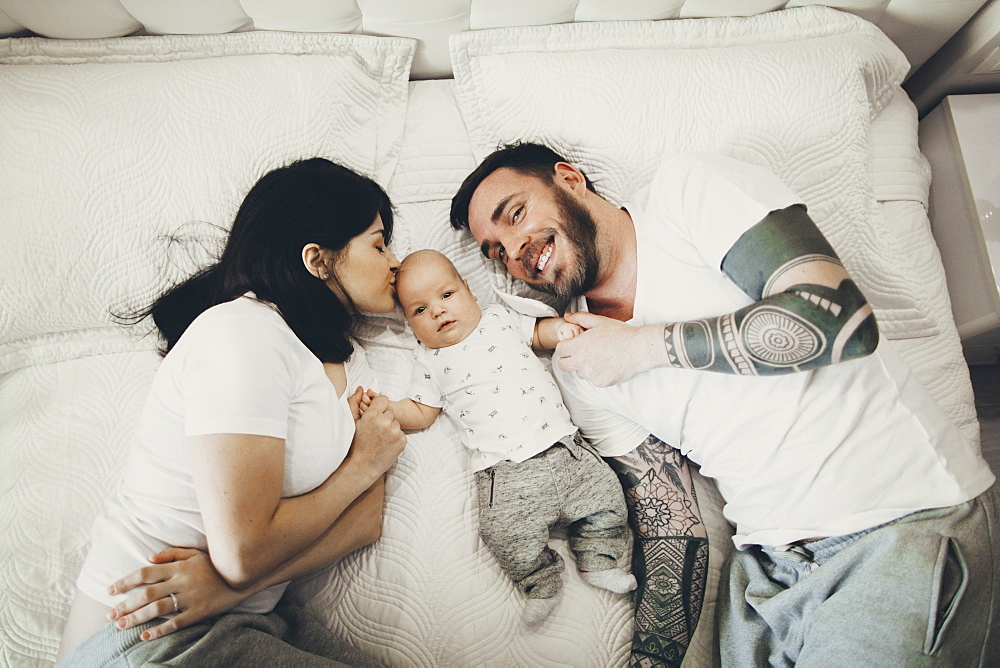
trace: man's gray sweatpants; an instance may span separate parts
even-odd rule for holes
[[[548,546],[550,525],[567,524],[568,543],[576,558],[578,568],[583,571],[598,571],[615,568],[626,547],[628,538],[627,514],[622,487],[615,473],[576,433],[566,437],[538,455],[519,463],[504,461],[475,474],[478,493],[480,534],[502,567],[528,598],[546,599],[556,595],[561,588],[562,557]]]
[[[778,547],[756,547],[734,554],[720,584],[719,618],[722,665],[729,666],[880,666],[1000,666],[1000,505],[997,484],[970,502],[950,507],[921,511],[863,532]]]

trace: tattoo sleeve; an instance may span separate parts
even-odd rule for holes
[[[739,238],[722,263],[722,271],[756,302],[729,314],[713,318],[666,324],[663,338],[671,366],[744,375],[773,375],[810,369],[864,356],[875,350],[879,335],[875,316],[865,297],[847,273],[832,247],[802,207],[795,206],[773,212]]]
[[[633,641],[629,666],[680,666],[699,620],[707,575],[708,561],[707,533],[702,523],[687,461],[676,449],[650,435],[637,449],[626,455],[608,460],[622,482],[635,540],[632,569],[638,583],[635,596]]]

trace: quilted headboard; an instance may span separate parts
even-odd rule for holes
[[[79,39],[149,34],[200,34],[260,30],[306,32],[353,32],[416,38],[417,48],[411,71],[413,79],[446,78],[452,76],[447,37],[460,31],[510,26],[536,25],[577,21],[663,19],[752,15],[789,7],[821,4],[847,11],[874,23],[899,46],[909,60],[912,73],[933,54],[984,4],[985,0],[838,0],[823,2],[804,0],[425,0],[311,0],[168,0],[0,0],[0,37],[33,33],[41,37]]]

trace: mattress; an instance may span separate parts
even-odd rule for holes
[[[478,538],[472,476],[454,426],[441,418],[430,429],[408,436],[408,446],[388,476],[383,534],[378,543],[355,552],[324,571],[293,583],[286,595],[309,606],[339,636],[380,664],[392,666],[622,666],[626,661],[632,631],[630,598],[587,586],[568,568],[564,597],[550,619],[533,633],[520,627],[523,599]],[[87,551],[91,524],[121,474],[142,401],[159,362],[150,338],[120,344],[59,347],[60,338],[37,350],[21,340],[0,379],[0,665],[48,666],[54,659],[77,573]],[[920,298],[934,331],[899,329],[891,340],[970,441],[978,444],[978,426],[968,374],[950,312],[944,274],[926,215],[930,171],[918,148],[916,110],[898,85],[890,88],[865,132],[871,153],[868,168],[877,223],[919,278]],[[397,135],[379,134],[380,154],[358,168],[385,175],[388,191],[398,211],[392,250],[401,257],[418,248],[436,248],[451,256],[483,304],[498,301],[494,288],[507,285],[467,235],[447,225],[450,198],[477,160],[455,80],[410,81],[403,96],[389,77],[372,91],[406,111]],[[695,473],[698,496],[710,539],[710,569],[704,609],[685,666],[716,666],[714,617],[719,571],[732,545],[715,485]],[[367,321],[359,333],[382,393],[400,397],[408,379],[413,338],[399,312]],[[565,541],[557,533],[552,546],[572,563]],[[59,337],[72,337],[75,330],[67,323]]]

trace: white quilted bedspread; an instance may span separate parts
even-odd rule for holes
[[[477,538],[474,493],[465,455],[451,424],[444,418],[424,432],[412,435],[389,480],[383,536],[377,545],[348,556],[339,564],[291,587],[288,594],[304,601],[339,634],[381,664],[396,666],[623,666],[631,633],[630,599],[587,587],[570,568],[563,602],[550,620],[534,633],[520,628],[521,598]],[[90,524],[120,473],[141,403],[159,360],[146,344],[116,352],[82,340],[77,355],[25,360],[20,348],[0,381],[0,665],[43,666],[53,661],[77,570],[88,546]],[[908,339],[901,330],[894,341],[935,396],[972,440],[979,441],[971,388],[950,313],[943,273],[925,214],[929,172],[916,144],[916,113],[899,88],[871,124],[871,189],[885,234],[919,279],[916,296],[938,333]],[[403,139],[389,151],[389,191],[399,211],[393,250],[400,256],[420,247],[438,247],[454,259],[484,304],[496,300],[492,286],[504,283],[467,236],[451,230],[447,222],[450,197],[476,161],[456,98],[454,80],[410,83]],[[400,395],[409,375],[409,349],[414,343],[399,313],[370,322],[360,334],[383,392]],[[685,665],[712,666],[713,600],[720,564],[731,545],[714,486],[699,479],[701,505],[711,536],[709,587],[701,624]],[[573,564],[564,541],[556,539],[555,547]],[[16,268],[4,265],[4,282]],[[201,173],[212,188],[214,175]],[[66,264],[81,258],[60,258]]]

